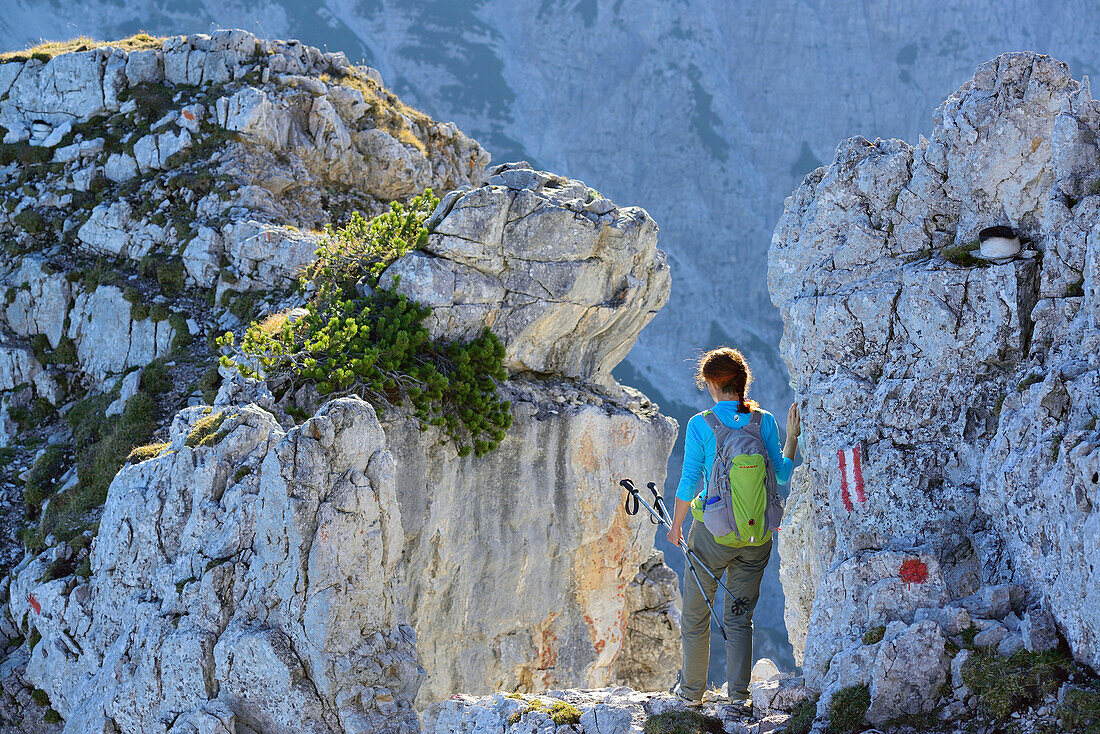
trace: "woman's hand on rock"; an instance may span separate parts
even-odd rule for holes
[[[787,420],[787,436],[797,438],[801,432],[800,411],[797,403],[793,403],[789,408]]]

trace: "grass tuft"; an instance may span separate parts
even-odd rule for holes
[[[1064,731],[1075,732],[1082,734],[1100,734],[1100,690],[1072,687],[1067,690],[1062,701],[1057,708],[1057,713]]]
[[[813,723],[816,717],[817,697],[801,701],[794,707],[786,724],[786,728],[787,734],[810,734]]]
[[[980,246],[976,241],[959,245],[947,246],[941,248],[940,255],[949,262],[964,267],[982,267],[989,266],[991,262],[976,258],[969,253]]]
[[[853,734],[864,730],[866,713],[870,705],[870,694],[867,685],[858,685],[840,689],[832,698],[829,709],[830,715],[828,733],[833,734]]]
[[[147,460],[159,457],[167,450],[170,445],[168,442],[162,442],[143,445],[135,448],[127,455],[126,462],[133,464],[140,463]]]
[[[1007,658],[991,648],[982,648],[974,651],[963,666],[962,675],[965,685],[978,696],[983,708],[996,719],[1006,720],[1013,712],[1037,703],[1057,690],[1074,668],[1073,661],[1057,651],[1033,653],[1021,649]]]
[[[40,520],[24,529],[22,536],[28,549],[39,552],[44,546],[46,537],[52,533],[59,541],[70,541],[96,525],[94,511],[104,503],[110,483],[134,447],[148,443],[156,427],[156,406],[151,396],[141,392],[131,398],[121,415],[105,417],[105,410],[115,395],[108,393],[87,398],[76,404],[65,417],[73,432],[73,449],[77,457],[77,482],[75,486],[53,495]]]
[[[540,712],[548,715],[553,722],[559,726],[580,723],[581,711],[571,704],[564,701],[556,700],[547,702],[537,698],[529,700],[518,697],[522,700],[527,701],[528,705],[524,711],[512,715],[508,722],[512,724],[519,722],[523,715],[533,712]]]
[[[45,500],[54,493],[58,481],[68,466],[67,453],[64,447],[54,444],[47,446],[44,452],[36,461],[29,472],[24,484],[24,500],[26,504],[28,518],[33,519],[37,517]]]
[[[219,430],[227,417],[223,411],[219,411],[201,418],[194,424],[185,441],[185,445],[192,448],[203,446],[212,446],[220,439]]]
[[[715,717],[706,715],[700,712],[691,710],[678,710],[665,712],[648,718],[643,729],[644,734],[722,734],[724,730],[721,720]]]
[[[0,54],[0,63],[25,61],[32,59],[46,61],[63,54],[86,51],[101,47],[109,46],[129,52],[130,51],[162,47],[164,38],[155,36],[143,32],[117,41],[103,41],[83,36],[64,41],[42,41],[38,44],[19,51],[8,52]]]
[[[880,624],[867,630],[863,636],[862,640],[864,645],[872,645],[881,641],[884,637],[886,629],[885,625]]]

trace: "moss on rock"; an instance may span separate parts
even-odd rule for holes
[[[223,424],[228,417],[223,410],[201,418],[194,424],[185,441],[186,446],[194,448],[201,446],[213,446],[221,439],[220,430]]]

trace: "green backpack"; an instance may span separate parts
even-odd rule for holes
[[[774,471],[761,432],[762,414],[754,410],[750,423],[741,428],[731,428],[722,423],[713,412],[708,410],[702,414],[715,435],[716,451],[705,494],[692,501],[692,514],[712,533],[719,544],[734,547],[759,546],[768,542],[781,523],[783,508]]]

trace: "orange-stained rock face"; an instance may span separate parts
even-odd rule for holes
[[[499,448],[485,457],[459,460],[411,426],[386,426],[394,444],[407,447],[395,452],[399,499],[406,536],[410,610],[422,664],[429,672],[418,701],[421,707],[456,693],[477,694],[499,690],[533,692],[554,688],[602,686],[627,680],[642,688],[669,687],[676,666],[624,666],[621,656],[633,611],[642,608],[642,595],[626,593],[653,548],[653,527],[643,516],[629,517],[623,507],[622,478],[663,483],[666,460],[675,436],[672,422],[649,409],[633,412],[597,394],[564,382],[511,380],[502,391],[515,405],[514,423]],[[647,618],[636,634],[645,637],[653,625],[667,626],[667,605]],[[678,640],[655,634],[662,647],[678,653]],[[660,582],[672,589],[661,598],[674,598],[675,574]],[[649,671],[636,678],[633,670]]]

